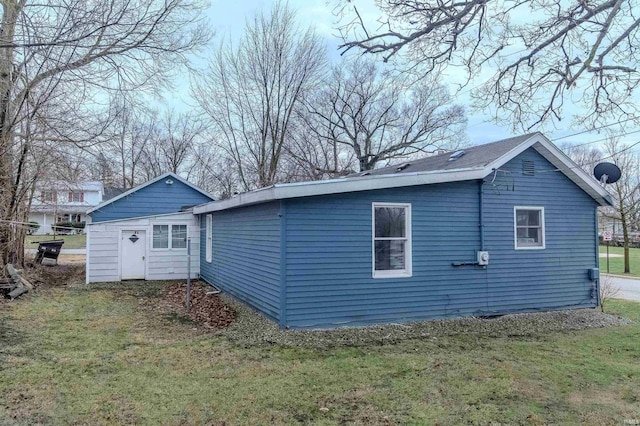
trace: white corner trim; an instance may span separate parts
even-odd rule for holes
[[[85,284],[89,284],[90,280],[90,273],[91,259],[90,255],[91,249],[91,227],[86,227],[86,236],[85,247],[86,255],[85,280]]]

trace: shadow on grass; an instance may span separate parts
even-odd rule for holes
[[[2,364],[7,357],[16,351],[17,348],[24,344],[25,340],[24,333],[19,330],[8,325],[8,318],[0,316],[0,364]]]
[[[172,280],[168,281],[134,281],[114,282],[102,283],[82,284],[70,286],[68,290],[80,293],[83,292],[99,292],[106,291],[129,296],[151,298],[160,298],[163,294],[163,290],[168,286],[176,282],[184,282],[181,280]]]

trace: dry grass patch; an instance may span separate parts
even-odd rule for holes
[[[219,334],[186,320],[163,301],[163,290],[172,283],[117,284],[43,288],[18,303],[3,304],[0,311],[0,424],[337,424],[574,424],[578,423],[619,424],[626,419],[640,418],[640,324],[640,304],[612,301],[609,309],[634,321],[628,326],[548,333],[523,336],[444,335],[406,340],[392,344],[362,345],[358,347],[284,347],[277,344],[240,347]]]

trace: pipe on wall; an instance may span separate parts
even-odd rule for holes
[[[483,178],[478,180],[479,186],[479,216],[480,238],[480,250],[485,252],[484,229],[484,225],[483,202],[483,186],[484,182]]]

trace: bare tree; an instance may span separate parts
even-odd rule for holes
[[[293,173],[289,180],[296,181],[302,181],[328,179],[340,177],[354,172],[357,163],[353,150],[343,144],[338,143],[335,137],[339,132],[334,124],[323,119],[317,114],[305,109],[298,112],[299,116],[287,145],[287,157],[291,165],[290,169]],[[327,100],[317,97],[316,102],[320,103]]]
[[[615,215],[622,225],[624,253],[624,273],[630,273],[630,266],[629,249],[630,245],[629,236],[630,228],[640,216],[640,160],[637,154],[631,151],[632,146],[625,145],[616,139],[610,139],[605,145],[605,152],[612,162],[616,164],[620,169],[622,173],[621,177],[616,183],[609,185],[609,189],[613,191],[615,202],[614,209]]]
[[[634,117],[637,111],[633,96],[640,81],[637,66],[640,60],[638,48],[640,20],[633,0],[601,0],[570,2],[555,0],[543,2],[509,0],[502,2],[495,0],[444,1],[428,0],[380,0],[376,2],[384,15],[377,29],[372,32],[350,1],[337,0],[338,10],[346,20],[342,29],[345,40],[343,50],[359,49],[365,52],[381,54],[386,62],[402,51],[411,62],[411,68],[418,64],[424,73],[438,71],[451,64],[459,70],[465,69],[468,80],[488,70],[492,75],[475,94],[480,106],[492,106],[496,108],[495,118],[529,129],[542,121],[563,119],[565,102],[577,98],[586,110],[577,117],[587,118],[593,123],[623,117]]]
[[[6,224],[16,222],[19,200],[17,196],[22,181],[20,165],[24,151],[20,150],[19,138],[30,136],[16,134],[23,122],[29,119],[51,100],[70,95],[72,89],[76,100],[86,101],[98,91],[118,88],[123,90],[151,88],[150,83],[165,84],[179,65],[186,63],[185,54],[207,41],[210,35],[204,26],[200,13],[206,5],[200,0],[150,0],[135,2],[120,0],[92,1],[80,0],[48,0],[32,3],[21,0],[0,0],[2,19],[0,23],[0,221],[0,243],[5,262],[10,252],[20,253],[12,242],[16,240],[12,228]]]
[[[170,110],[165,113],[159,125],[159,130],[160,136],[156,150],[163,158],[166,170],[177,174],[182,173],[188,178],[195,164],[194,157],[196,147],[201,144],[201,139],[204,134],[205,128],[204,122],[193,114],[179,113]]]
[[[559,144],[559,148],[563,151],[590,176],[592,176],[594,168],[602,159],[603,155],[600,149],[591,146],[583,145],[576,145],[569,143]]]
[[[244,36],[236,47],[229,43],[220,46],[204,75],[193,81],[193,96],[210,120],[224,158],[230,158],[235,161],[240,182],[244,190],[267,186],[279,181],[280,163],[294,117],[294,112],[299,106],[304,95],[317,83],[325,63],[325,50],[317,34],[311,29],[304,30],[295,25],[295,13],[285,4],[278,2],[272,9],[270,14],[258,13],[252,22],[247,23]]]
[[[462,106],[450,105],[451,100],[445,88],[432,81],[421,81],[412,85],[401,76],[385,73],[371,61],[357,60],[336,67],[309,107],[313,120],[308,121],[308,127],[322,143],[328,144],[335,156],[342,155],[342,150],[336,150],[337,146],[346,147],[355,157],[357,170],[361,171],[373,169],[379,163],[420,153],[432,153],[439,149],[456,147],[463,139],[466,120]]]
[[[114,118],[111,128],[112,135],[107,142],[98,147],[98,155],[103,154],[106,148],[109,157],[117,166],[119,178],[119,187],[129,189],[141,182],[140,175],[149,164],[147,156],[148,149],[153,150],[158,137],[158,133],[156,121],[157,112],[131,102],[127,97],[118,96],[111,101]]]

